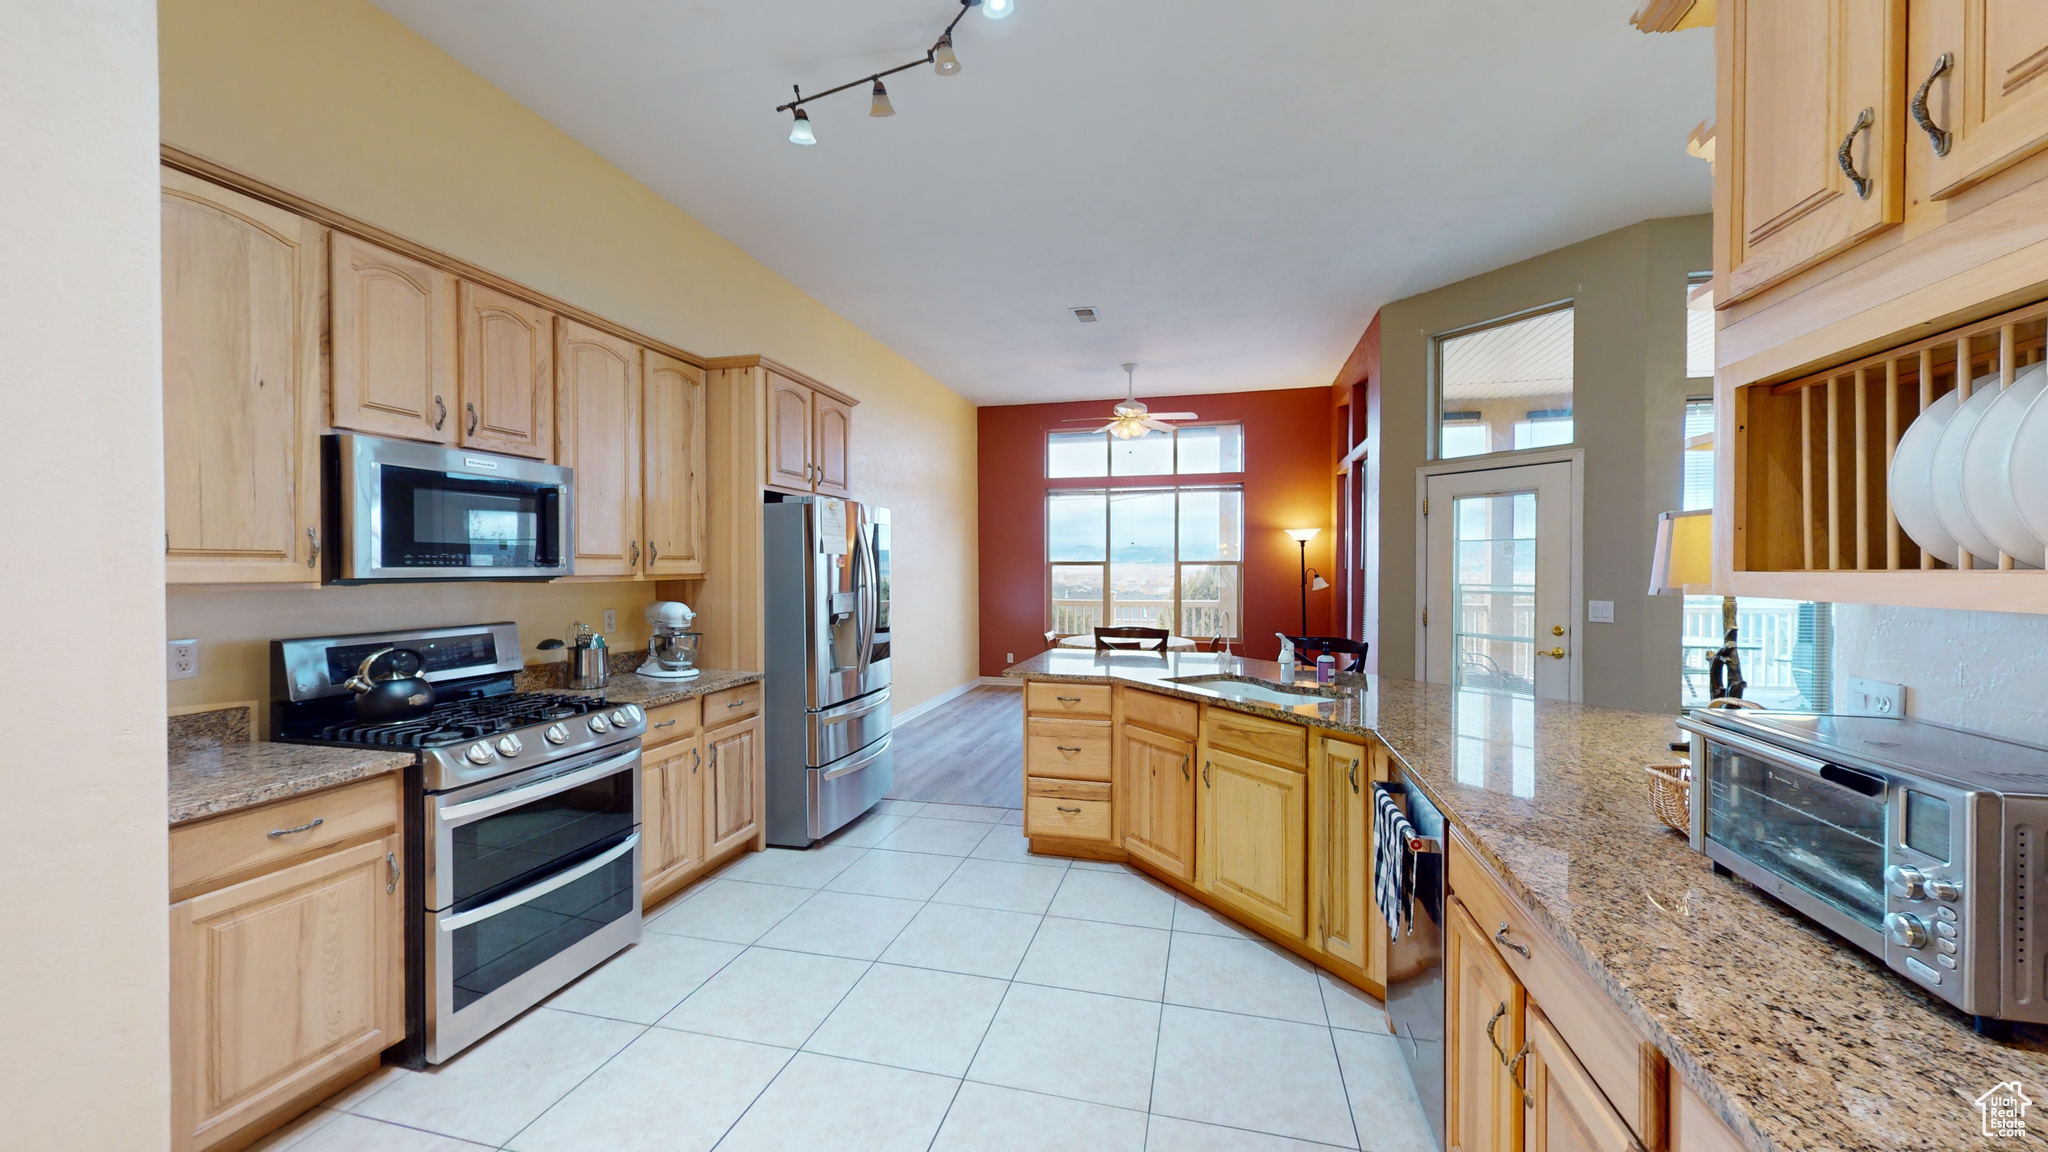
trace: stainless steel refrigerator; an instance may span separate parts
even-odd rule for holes
[[[804,847],[845,825],[879,802],[894,782],[891,755],[890,525],[887,510],[827,497],[795,497],[764,505],[765,726],[768,841],[777,846]]]

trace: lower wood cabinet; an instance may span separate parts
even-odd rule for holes
[[[1308,774],[1213,748],[1204,753],[1197,801],[1199,860],[1197,884],[1218,901],[1240,915],[1262,922],[1299,941],[1308,934],[1306,839]],[[1204,739],[1211,734],[1205,721]]]
[[[1521,1147],[1524,1125],[1522,1091],[1515,1077],[1526,1057],[1522,1053],[1525,1001],[1524,990],[1462,903],[1449,902],[1445,937],[1447,1146],[1465,1152],[1516,1152]]]
[[[1167,874],[1189,881],[1195,879],[1195,829],[1194,742],[1127,723],[1120,728],[1117,740],[1118,786],[1122,806],[1123,846],[1127,852]]]
[[[283,1122],[374,1065],[381,1051],[404,1037],[403,891],[396,777],[383,781],[389,818],[384,835],[302,853],[281,864],[257,864],[240,879],[169,906],[173,1152],[194,1152],[230,1142],[237,1147]],[[172,830],[173,875],[207,871],[177,865],[187,844],[218,854],[223,837],[253,836],[252,853],[273,839],[239,815]]]
[[[1332,958],[1358,967],[1376,982],[1384,983],[1383,965],[1374,964],[1385,923],[1378,918],[1370,896],[1373,852],[1371,810],[1372,783],[1383,776],[1372,753],[1363,743],[1325,738],[1317,741],[1316,760],[1311,778],[1309,878],[1315,916],[1311,941]]]
[[[1609,1105],[1603,1094],[1541,1011],[1531,1004],[1526,1015],[1528,1051],[1523,1071],[1526,1093],[1525,1152],[1632,1152],[1639,1147],[1629,1129]]]
[[[762,725],[758,715],[746,720],[706,731],[703,737],[707,773],[705,797],[707,855],[714,856],[754,839],[760,829],[763,778]]]
[[[1113,839],[1112,785],[1093,782],[1031,777],[1025,781],[1024,834],[1030,838],[1110,843]]]
[[[695,733],[644,752],[641,804],[643,892],[652,900],[675,880],[706,862],[707,819],[705,758],[701,734]]]

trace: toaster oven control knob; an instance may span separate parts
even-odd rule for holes
[[[496,743],[497,752],[508,757],[515,756],[523,750],[523,744],[516,735],[508,734],[499,739]]]
[[[1890,913],[1884,918],[1888,937],[1895,943],[1907,948],[1918,949],[1925,947],[1929,939],[1929,933],[1925,924],[1920,918],[1909,913]]]
[[[1887,887],[1891,894],[1909,900],[1920,900],[1926,897],[1926,877],[1921,870],[1909,866],[1891,865],[1885,869],[1884,876]]]
[[[1959,900],[1962,888],[1951,880],[1938,879],[1930,879],[1927,883],[1927,891],[1937,899],[1951,902]]]
[[[609,725],[605,717],[600,714],[592,714],[588,720],[588,727],[594,733],[602,734],[609,730]]]
[[[549,743],[557,745],[565,743],[568,738],[568,731],[565,725],[558,723],[553,723],[544,731],[544,739]]]
[[[482,742],[478,742],[471,745],[466,752],[466,758],[471,762],[478,765],[487,764],[494,760],[496,755],[490,746]]]
[[[618,728],[624,728],[630,725],[631,721],[624,709],[611,711],[609,718],[612,725]]]

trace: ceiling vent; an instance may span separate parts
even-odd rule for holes
[[[1098,318],[1095,308],[1090,307],[1076,307],[1071,310],[1077,320],[1082,323],[1092,323],[1097,322]]]

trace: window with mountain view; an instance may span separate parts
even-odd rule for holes
[[[1241,486],[1055,490],[1047,493],[1048,554],[1051,628],[1061,635],[1084,634],[1099,626],[1161,627],[1182,636],[1241,638],[1243,499]]]

